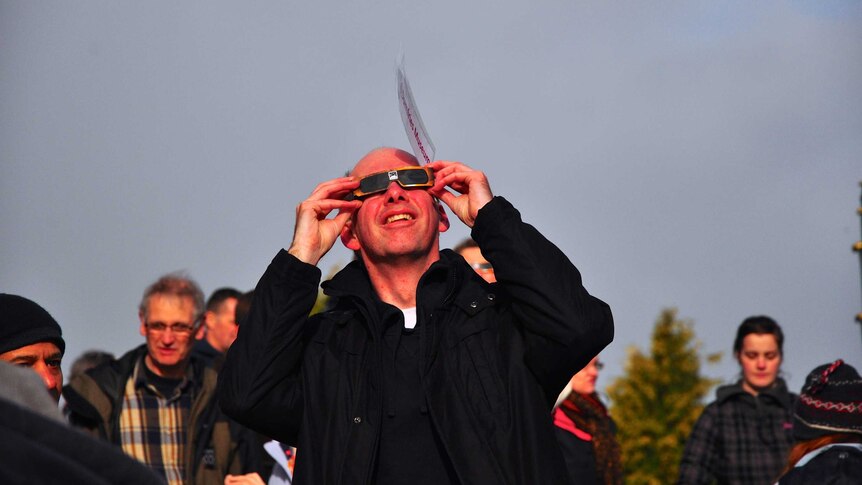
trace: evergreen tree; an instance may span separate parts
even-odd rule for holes
[[[328,296],[323,293],[323,289],[319,287],[318,290],[318,294],[314,305],[310,313],[312,315],[319,313],[326,310],[329,304],[330,300],[329,296]],[[342,268],[338,265],[331,268],[328,274],[323,280],[328,280],[332,278]]]
[[[325,295],[322,289],[318,288],[318,295],[314,305],[310,313],[312,315],[319,313],[325,310],[329,302],[329,296]]]
[[[676,480],[684,444],[703,408],[702,399],[719,380],[702,377],[700,370],[700,343],[696,341],[691,320],[678,320],[676,308],[663,309],[653,330],[649,355],[636,348],[630,348],[623,376],[616,379],[607,389],[611,403],[610,412],[618,426],[617,437],[621,447],[626,484],[669,484]],[[717,362],[720,358],[720,352],[706,357],[709,362]]]

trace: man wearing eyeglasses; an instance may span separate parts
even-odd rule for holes
[[[535,229],[521,221],[519,212],[505,199],[493,196],[486,175],[458,162],[436,161],[421,167],[410,153],[391,148],[380,148],[363,157],[348,176],[323,182],[298,206],[293,240],[287,251],[279,251],[256,287],[250,314],[229,352],[220,377],[220,403],[226,412],[254,429],[298,448],[295,484],[396,484],[565,483],[569,481],[548,415],[563,383],[612,340],[613,325],[609,307],[587,293],[573,264]],[[496,272],[497,284],[484,282],[455,252],[439,249],[439,236],[450,224],[444,205],[467,227]],[[330,310],[309,317],[322,273],[316,265],[337,239],[360,256],[322,286],[335,303]]]
[[[117,360],[95,368],[73,380],[63,391],[71,413],[70,422],[120,447],[128,455],[147,465],[170,484],[222,483],[226,475],[246,473],[259,463],[260,454],[254,444],[253,434],[231,422],[219,410],[215,400],[216,372],[190,354],[195,341],[203,331],[200,322],[204,304],[203,293],[194,281],[182,275],[170,274],[160,278],[145,291],[139,307],[140,334],[147,340],[145,344],[127,353]]]
[[[453,251],[462,256],[475,272],[480,275],[483,279],[489,283],[495,283],[496,279],[494,273],[493,267],[485,258],[482,254],[476,242],[472,238],[467,238],[453,248]]]

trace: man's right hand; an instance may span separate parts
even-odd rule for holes
[[[323,256],[329,251],[340,234],[342,229],[353,214],[363,203],[359,200],[348,201],[343,198],[360,185],[357,177],[342,177],[319,184],[308,198],[298,205],[296,211],[296,222],[293,240],[288,252],[303,262],[316,265]],[[335,217],[331,219],[326,218],[334,210],[338,211]]]

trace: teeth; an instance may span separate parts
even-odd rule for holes
[[[398,214],[388,217],[386,221],[388,223],[387,224],[395,221],[402,220],[412,220],[412,216],[408,214]]]

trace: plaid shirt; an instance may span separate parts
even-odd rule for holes
[[[188,374],[170,397],[165,397],[149,382],[141,358],[136,365],[131,378],[127,380],[119,418],[121,447],[124,452],[146,465],[165,478],[169,485],[182,485],[186,474],[184,469],[188,422],[192,399],[192,382]]]
[[[755,396],[748,393],[738,384],[719,388],[716,401],[708,405],[696,423],[686,443],[680,467],[679,484],[704,484],[716,482],[720,484],[773,484],[787,462],[789,451],[793,443],[792,430],[792,411],[795,395],[788,393],[783,380],[779,379],[774,387]]]

